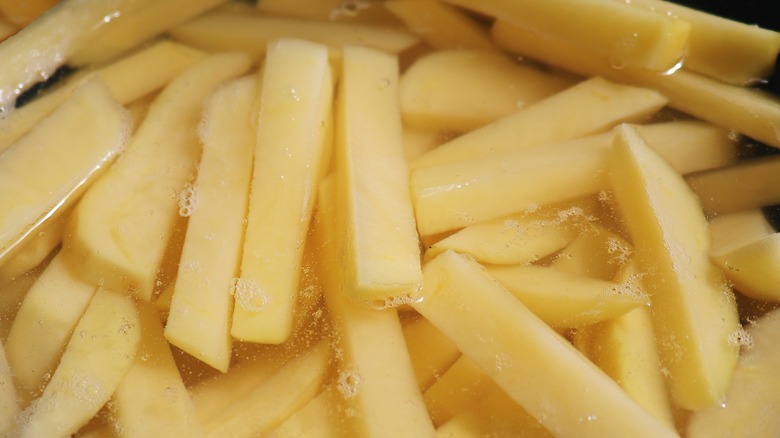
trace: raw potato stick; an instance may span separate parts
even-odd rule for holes
[[[13,427],[15,418],[20,409],[14,384],[13,376],[6,357],[5,350],[0,341],[0,434],[5,435],[9,434]]]
[[[233,305],[231,290],[239,270],[244,229],[243,221],[247,205],[254,149],[255,125],[252,111],[256,96],[256,76],[252,75],[227,85],[215,92],[206,105],[201,124],[201,138],[203,149],[196,180],[182,211],[190,214],[164,335],[171,343],[222,372],[227,372],[231,356],[232,342],[230,327]]]
[[[583,356],[567,341],[540,320],[492,278],[479,264],[449,250],[424,266],[425,283],[421,299],[412,306],[440,329],[517,403],[556,436],[598,437],[613,436],[652,437],[677,437],[673,430],[658,422],[638,405],[611,379]]]
[[[318,184],[328,165],[332,139],[331,114],[333,90],[333,80],[326,46],[299,40],[282,39],[270,44],[261,77],[254,163],[240,271],[234,290],[235,303],[231,331],[234,338],[246,341],[277,344],[284,342],[291,335],[305,241],[315,203]]]
[[[341,247],[338,258],[344,262],[349,299],[358,303],[383,305],[384,301],[415,294],[421,283],[420,253],[408,185],[408,169],[403,156],[401,116],[398,99],[398,66],[396,57],[376,50],[360,47],[346,47],[343,51],[343,62],[337,102],[335,155],[336,159],[337,210]]]
[[[155,101],[121,159],[82,199],[72,216],[64,242],[64,248],[73,266],[79,268],[84,278],[121,291],[127,291],[146,301],[151,299],[159,267],[178,216],[176,205],[178,195],[193,176],[201,152],[196,130],[205,97],[223,81],[242,74],[249,68],[250,60],[245,54],[215,54],[192,66],[170,83]]]

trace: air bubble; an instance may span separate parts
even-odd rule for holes
[[[241,278],[235,278],[230,291],[234,297],[237,304],[246,310],[253,312],[257,312],[266,308],[272,299],[267,295],[257,282],[253,280]]]
[[[191,184],[187,184],[185,188],[180,192],[178,201],[179,211],[179,215],[183,217],[188,217],[192,214],[196,207],[197,203],[197,194],[195,188]]]
[[[361,376],[353,370],[346,370],[339,373],[337,384],[337,389],[345,399],[349,399],[355,397],[359,392],[361,384]]]
[[[728,342],[732,345],[743,347],[749,349],[754,346],[754,341],[751,334],[746,330],[741,327],[729,335]]]

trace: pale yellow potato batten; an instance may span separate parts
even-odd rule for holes
[[[57,368],[52,375],[41,397],[33,401],[21,414],[25,420],[18,423],[18,429],[13,436],[35,438],[47,436],[65,436],[73,434],[89,421],[109,399],[131,365],[140,342],[141,332],[139,317],[132,299],[125,294],[100,289],[92,299],[84,314],[77,325]]]
[[[14,386],[14,380],[6,356],[5,349],[0,341],[0,434],[4,435],[9,434],[13,427],[15,416],[19,411],[20,407],[17,398],[16,390]]]
[[[425,286],[420,300],[412,306],[440,329],[517,403],[555,435],[586,437],[624,436],[641,437],[677,437],[674,430],[660,423],[632,400],[616,383],[578,352],[572,345],[539,319],[476,263],[449,250],[424,266]]]
[[[234,291],[235,301],[231,331],[233,337],[241,340],[268,343],[283,343],[291,333],[305,240],[316,199],[317,187],[328,163],[332,139],[331,117],[333,82],[326,46],[299,40],[279,40],[270,44],[261,79],[254,164],[240,272]]]
[[[626,86],[613,83],[598,77],[594,77],[564,90],[523,109],[454,139],[415,159],[410,165],[413,169],[440,164],[469,160],[497,152],[516,151],[538,145],[563,141],[607,130],[618,123],[626,121],[641,121],[654,113],[668,103],[665,98],[653,90]]]
[[[338,258],[344,265],[339,268],[346,270],[347,294],[351,300],[364,303],[379,303],[399,296],[413,294],[419,289],[422,279],[420,264],[420,253],[408,185],[408,168],[403,156],[400,109],[397,97],[398,87],[398,67],[396,57],[376,50],[358,47],[344,48],[341,82],[337,99],[336,150],[336,173],[338,224],[342,245]]]
[[[48,221],[52,221],[77,200],[105,169],[124,147],[129,133],[129,121],[125,111],[111,96],[107,88],[98,79],[83,85],[55,112],[41,122],[29,133],[0,155],[0,192],[4,194],[0,199],[0,264],[30,238],[33,233]],[[93,123],[99,117],[102,123]]]
[[[496,389],[501,390],[474,362],[465,355],[461,355],[436,381],[433,385],[424,392],[424,400],[432,421],[437,428],[471,406],[478,403],[491,392]]]
[[[222,372],[226,372],[230,363],[232,342],[230,327],[233,308],[232,286],[239,270],[244,231],[243,221],[247,206],[256,134],[253,111],[256,94],[256,77],[252,75],[227,85],[215,92],[206,105],[200,131],[203,149],[198,172],[185,213],[190,213],[164,336],[173,344]]]
[[[420,318],[404,325],[402,330],[417,382],[421,390],[425,390],[433,384],[444,371],[459,357],[460,353],[455,345],[425,318]]]
[[[735,300],[722,272],[709,259],[709,235],[706,221],[696,198],[684,182],[644,141],[631,125],[621,125],[616,130],[616,139],[610,159],[609,178],[611,187],[635,249],[637,268],[645,290],[651,295],[651,314],[662,364],[668,371],[671,396],[677,405],[692,410],[705,408],[719,402],[729,386],[738,357],[739,345],[730,340],[740,327]]]
[[[64,241],[64,248],[72,266],[78,267],[84,278],[120,291],[127,291],[146,301],[151,299],[160,265],[178,216],[177,199],[187,182],[193,177],[201,151],[196,130],[205,97],[223,81],[241,74],[249,68],[250,60],[245,54],[220,54],[208,57],[191,67],[170,83],[155,101],[122,157],[109,171],[84,197],[71,217]]]
[[[64,255],[57,255],[52,260],[25,296],[13,322],[5,345],[8,362],[14,370],[15,381],[20,390],[20,399],[28,401],[39,394],[46,382],[46,375],[50,375],[56,368],[61,355],[78,322],[96,291],[98,286],[81,281],[76,273],[70,270]]]
[[[68,215],[66,213],[54,221],[49,221],[40,228],[16,253],[12,258],[0,264],[0,283],[10,281],[28,272],[37,266],[52,253],[61,242],[64,228]]]
[[[313,438],[336,438],[343,437],[346,432],[341,422],[340,416],[345,414],[338,404],[339,394],[335,384],[329,384],[321,392],[304,406],[289,417],[275,429],[269,435],[278,438],[298,438],[302,437]]]
[[[159,314],[150,303],[138,302],[137,307],[141,337],[135,357],[126,374],[112,395],[112,417],[116,422],[113,426],[125,436],[154,436],[163,438],[186,437],[204,437],[205,433],[196,417],[193,404],[171,351],[170,347],[163,334],[163,328]]]
[[[451,3],[511,22],[546,39],[557,40],[610,57],[613,64],[638,66],[657,72],[664,72],[671,69],[684,57],[688,42],[690,30],[689,23],[665,15],[627,6],[624,2],[609,0],[491,0],[476,2],[465,0],[445,0]]]

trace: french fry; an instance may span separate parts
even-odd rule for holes
[[[259,11],[273,15],[287,16],[319,21],[337,21],[355,22],[378,25],[400,26],[398,20],[383,7],[383,1],[375,0],[370,0],[358,2],[345,2],[341,0],[266,0],[261,2],[257,2],[255,6]]]
[[[498,152],[522,150],[538,145],[563,141],[606,130],[623,121],[640,121],[650,116],[666,104],[666,99],[656,92],[651,90],[620,85],[595,77],[577,84],[523,109],[455,139],[414,160],[411,164],[412,169],[448,163],[469,160]]]
[[[541,2],[530,0],[495,0],[483,1],[478,4],[463,0],[446,0],[452,3],[513,23],[545,38],[564,42],[585,50],[590,50],[611,58],[617,63],[641,67],[658,72],[664,72],[671,69],[683,59],[688,43],[690,24],[682,20],[637,8],[628,7],[621,2],[610,0],[589,0],[585,3],[574,0],[560,0]]]
[[[745,295],[765,301],[780,301],[780,272],[777,268],[780,263],[780,234],[768,223],[761,210],[749,210],[747,211],[719,216],[710,221],[709,229],[712,239],[710,253],[714,262],[719,266],[736,289]]]
[[[313,438],[336,438],[344,436],[348,431],[344,430],[341,417],[346,414],[339,409],[338,400],[340,396],[335,384],[329,384],[317,396],[313,398],[304,406],[289,417],[268,435],[278,438],[298,438],[302,437]]]
[[[62,106],[0,156],[0,191],[6,194],[0,199],[0,264],[23,245],[45,222],[54,221],[65,210],[74,203],[116,157],[127,141],[129,126],[125,111],[117,104],[106,87],[95,79],[84,85]],[[103,121],[99,124],[91,122],[99,117]]]
[[[638,307],[649,305],[649,297],[633,282],[624,282],[618,283],[561,271],[548,267],[533,265],[515,265],[511,266],[488,266],[487,271],[539,318],[554,328],[570,328],[584,326],[612,319],[624,314]]]
[[[247,206],[254,148],[255,126],[252,112],[256,95],[256,77],[250,76],[223,87],[211,97],[204,110],[201,133],[203,148],[196,181],[184,210],[190,215],[181,256],[178,261],[178,269],[165,330],[165,337],[173,344],[222,372],[227,372],[231,356],[232,341],[230,330],[233,302],[231,288],[238,273],[244,227],[243,221]]]
[[[421,390],[424,391],[432,385],[457,359],[460,354],[455,345],[425,318],[419,318],[414,321],[404,325],[402,329],[408,352],[414,371],[415,376]]]
[[[593,223],[586,228],[561,251],[549,265],[556,269],[575,274],[588,276],[604,280],[612,280],[617,273],[630,259],[633,249],[630,243],[621,236],[613,232],[607,228],[597,223]]]
[[[690,31],[687,49],[684,57],[683,68],[735,85],[751,85],[762,79],[767,78],[773,71],[780,47],[780,33],[755,26],[719,17],[715,15],[696,10],[667,1],[660,3],[650,0],[632,0],[629,6],[653,12],[660,15],[673,16],[690,24]]]
[[[356,413],[349,420],[356,436],[434,436],[434,430],[425,408],[406,346],[396,308],[374,309],[358,307],[349,300],[349,284],[343,271],[328,264],[327,260],[337,260],[338,234],[334,233],[337,215],[333,179],[321,186],[316,233],[319,246],[323,248],[324,257],[320,265],[326,303],[331,317],[339,360],[337,382],[342,404]]]
[[[392,53],[399,53],[419,43],[419,37],[402,28],[370,26],[357,23],[323,22],[286,17],[280,17],[242,12],[216,11],[204,14],[178,26],[169,29],[168,34],[174,39],[208,51],[242,51],[258,59],[265,55],[267,44],[271,41],[285,38],[300,39],[319,42],[335,49],[348,45],[361,45]]]
[[[356,302],[372,303],[412,294],[418,290],[421,282],[420,253],[408,185],[408,169],[403,156],[400,109],[397,99],[398,75],[397,57],[371,49],[356,47],[344,48],[341,80],[337,101],[335,157],[339,233],[342,242],[338,257],[345,263],[348,298]]]
[[[283,343],[291,333],[300,270],[306,236],[315,202],[318,184],[328,165],[332,139],[331,120],[333,88],[327,48],[323,45],[297,40],[279,40],[269,45],[260,89],[254,164],[239,277],[235,287],[235,302],[231,332],[234,338],[252,342]]]
[[[37,266],[53,252],[57,246],[61,243],[63,231],[66,221],[67,213],[63,215],[55,221],[50,221],[41,227],[37,234],[33,235],[31,240],[28,242],[9,260],[0,265],[0,283],[4,283],[24,274]]]
[[[651,150],[631,126],[622,125],[616,129],[616,139],[610,162],[610,184],[634,246],[638,269],[645,289],[652,297],[651,313],[663,366],[668,370],[672,398],[677,405],[687,409],[701,409],[718,402],[727,390],[737,363],[739,347],[728,339],[739,329],[738,313],[733,295],[722,273],[710,260],[707,224],[696,198],[679,175]]]
[[[168,29],[219,5],[227,0],[157,0],[123,17],[119,20],[99,38],[94,39],[69,58],[69,64],[77,66],[96,65],[109,61],[162,34]]]
[[[579,353],[573,346],[535,316],[476,263],[449,250],[424,266],[425,283],[421,299],[412,306],[442,331],[516,402],[554,434],[560,436],[592,436],[597,437],[621,435],[657,437],[676,436],[674,431],[656,420],[639,406],[613,381]]]
[[[65,101],[76,88],[93,77],[97,77],[106,84],[114,98],[121,104],[127,104],[148,94],[167,84],[172,78],[204,56],[203,52],[170,41],[162,41],[147,48],[119,60],[95,71],[79,76],[0,119],[0,151],[6,149]]]
[[[462,354],[441,376],[438,380],[425,391],[423,398],[433,423],[437,428],[462,411],[479,402],[491,392],[496,389],[501,389],[471,360]]]
[[[483,263],[504,265],[530,263],[543,258],[560,250],[572,241],[587,223],[597,218],[598,205],[593,197],[571,202],[564,202],[531,209],[488,221],[468,226],[436,242],[425,251],[424,260],[430,260],[448,249],[471,256]]]
[[[691,175],[686,178],[688,184],[698,197],[706,214],[710,216],[740,212],[780,203],[780,191],[777,186],[780,182],[780,156],[769,156],[744,161],[719,169],[714,169]]]
[[[121,291],[129,290],[142,300],[149,301],[154,290],[157,273],[176,220],[176,197],[185,187],[186,182],[192,177],[200,154],[200,146],[196,138],[196,128],[204,99],[221,82],[241,74],[249,68],[249,58],[240,54],[222,54],[209,57],[191,67],[169,84],[155,102],[141,127],[137,131],[122,158],[81,201],[71,218],[63,245],[72,265],[79,266],[84,278]]]
[[[674,74],[662,75],[649,71],[628,66],[616,70],[608,57],[589,52],[558,41],[546,39],[499,19],[493,25],[491,33],[496,43],[508,50],[585,76],[600,75],[612,80],[655,89],[669,99],[670,106],[700,119],[741,133],[775,147],[780,147],[780,139],[777,134],[778,121],[780,117],[780,106],[776,97],[758,90],[730,85],[684,70],[677,70]]]
[[[141,337],[137,352],[131,365],[112,395],[111,417],[116,423],[112,426],[124,436],[142,436],[175,437],[180,436],[201,437],[205,434],[195,415],[193,403],[185,387],[170,348],[163,334],[163,327],[158,314],[152,304],[140,301],[137,308],[139,320]]]
[[[16,315],[23,301],[24,297],[47,265],[49,257],[40,264],[31,270],[20,275],[12,279],[0,283],[0,341],[5,342],[12,326]]]
[[[384,7],[397,17],[410,29],[416,33],[433,48],[438,50],[453,49],[468,49],[486,51],[491,51],[495,48],[484,27],[479,26],[476,22],[462,11],[447,4],[442,3],[436,0],[391,0],[383,3]]]
[[[20,409],[17,399],[13,376],[6,357],[5,350],[0,341],[0,434],[6,435],[10,433],[14,426],[14,418]]]
[[[131,298],[124,294],[100,289],[92,299],[84,314],[78,323],[57,367],[41,396],[21,413],[22,418],[17,424],[16,436],[25,437],[60,436],[72,434],[89,421],[108,400],[133,362],[141,337],[138,315]]]
[[[514,62],[501,53],[459,49],[436,51],[417,59],[402,75],[400,85],[400,96],[402,115],[406,125],[423,129],[447,130],[459,132],[471,130],[495,121],[565,89],[573,84],[575,80]],[[409,4],[418,5],[418,1],[410,1]],[[479,82],[480,87],[472,87]]]
[[[96,291],[98,286],[81,281],[75,273],[71,271],[63,255],[57,255],[52,260],[25,296],[17,313],[5,344],[6,354],[20,392],[20,399],[26,402],[39,395],[50,375],[54,372],[58,362],[74,330]]]

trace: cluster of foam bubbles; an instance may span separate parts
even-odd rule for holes
[[[197,193],[195,187],[191,184],[187,184],[183,190],[179,193],[178,202],[179,211],[179,215],[183,217],[188,217],[192,214],[196,207],[197,203]]]
[[[754,347],[754,341],[752,336],[750,332],[746,330],[742,327],[741,327],[729,335],[728,340],[730,344],[742,347],[749,349]]]
[[[628,261],[632,253],[631,247],[625,244],[619,239],[613,236],[609,236],[606,241],[606,245],[607,253],[613,257],[607,262],[610,264],[617,264],[622,265]]]
[[[360,11],[368,8],[371,6],[371,2],[364,1],[350,0],[344,0],[339,6],[335,8],[331,11],[329,16],[330,20],[334,20],[340,17],[353,17],[357,15]]]
[[[362,380],[360,374],[353,370],[345,370],[339,373],[337,381],[337,389],[344,399],[350,399],[355,397],[359,393]]]
[[[264,291],[256,281],[239,277],[234,279],[230,289],[231,295],[233,295],[236,303],[246,310],[253,312],[260,311],[267,307],[271,299]]]

